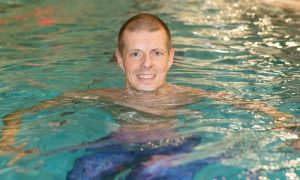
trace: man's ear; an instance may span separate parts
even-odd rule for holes
[[[174,56],[175,52],[174,48],[171,48],[169,52],[168,68],[169,70],[172,65],[174,61]]]
[[[121,53],[117,47],[116,54],[116,56],[117,62],[120,68],[124,71],[124,68],[123,61]]]

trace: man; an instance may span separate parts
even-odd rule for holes
[[[155,159],[168,159],[171,157],[177,158],[178,156],[169,156],[170,152],[183,153],[187,152],[199,142],[199,138],[189,137],[181,137],[175,130],[176,124],[174,117],[179,114],[190,113],[183,106],[191,103],[202,97],[208,97],[224,101],[244,109],[255,110],[272,116],[276,121],[283,120],[290,117],[285,113],[278,112],[275,108],[258,101],[246,101],[238,98],[234,98],[224,93],[215,93],[209,92],[199,89],[168,84],[166,80],[167,73],[173,63],[174,56],[169,29],[163,21],[154,15],[148,14],[139,14],[129,19],[121,28],[118,37],[118,47],[116,51],[117,62],[120,68],[124,71],[125,77],[125,89],[100,89],[84,91],[68,92],[52,100],[46,101],[27,109],[17,111],[4,117],[3,121],[5,126],[2,132],[2,139],[1,152],[18,152],[18,156],[9,162],[11,164],[32,151],[26,151],[21,148],[13,147],[15,135],[18,131],[21,120],[21,116],[25,113],[36,112],[40,110],[58,105],[64,102],[70,102],[73,100],[104,100],[112,103],[116,105],[130,108],[141,114],[138,118],[143,118],[151,115],[147,122],[127,123],[121,116],[120,121],[121,126],[118,130],[107,137],[100,140],[94,145],[102,150],[109,147],[120,146],[126,149],[129,147],[123,144],[138,144],[139,147],[146,143],[156,142],[163,140],[170,142],[174,141],[185,146],[176,146],[173,144],[159,148],[150,148],[142,153],[135,151],[134,152],[127,150],[123,152],[109,155],[97,154],[99,161],[106,159],[107,161],[116,163],[118,167],[132,162],[141,157],[149,157],[151,163],[151,157]],[[83,167],[79,161],[69,176],[71,178],[78,174],[78,169]],[[117,166],[113,166],[101,171],[105,174],[107,172],[113,173]],[[90,163],[94,163],[95,156],[92,156]],[[104,175],[98,172],[97,177]],[[89,147],[89,145],[85,145],[81,147]],[[180,141],[185,138],[188,140]],[[112,108],[108,110],[115,111]]]

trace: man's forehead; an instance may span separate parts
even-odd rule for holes
[[[135,36],[146,33],[152,33],[150,34],[154,33],[152,34],[157,33],[155,34],[160,33],[162,33],[164,37],[165,36],[166,37],[167,35],[165,31],[161,28],[162,29],[159,29],[152,31],[145,29],[141,29],[132,31],[127,29],[124,31],[124,36],[123,34],[124,38],[126,36]]]
[[[124,32],[123,40],[124,46],[133,45],[132,43],[137,44],[146,44],[144,43],[151,44],[158,44],[167,45],[167,39],[166,35],[163,30],[152,31],[143,30],[139,31],[128,31]]]

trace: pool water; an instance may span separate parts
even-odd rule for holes
[[[300,14],[290,9],[282,9],[253,0],[217,0],[213,1],[195,0],[146,1],[134,0],[51,0],[39,1],[31,0],[7,1],[0,1],[0,114],[1,120],[8,114],[21,109],[28,108],[40,102],[54,98],[65,92],[101,88],[123,88],[123,76],[115,61],[114,54],[118,29],[127,18],[139,12],[153,13],[165,20],[170,27],[176,52],[175,61],[168,75],[168,81],[174,84],[199,88],[214,92],[229,92],[240,98],[261,100],[275,107],[280,111],[295,116],[286,124],[297,125],[300,115]],[[231,105],[207,98],[185,106],[189,111],[178,116],[170,121],[176,121],[176,130],[181,134],[201,137],[201,142],[183,157],[171,163],[175,166],[215,159],[204,165],[194,174],[194,179],[299,179],[300,171],[299,144],[298,148],[294,146],[299,141],[297,128],[289,129],[276,129],[272,118],[264,114],[240,109]],[[24,114],[15,138],[15,146],[24,146],[24,149],[38,149],[39,153],[26,156],[10,166],[7,165],[15,154],[0,153],[0,179],[65,179],[68,173],[73,167],[75,160],[91,152],[81,148],[75,151],[63,149],[104,138],[126,123],[151,123],[163,120],[169,121],[163,117],[151,116],[123,107],[96,101],[88,102],[70,102],[36,112]],[[114,179],[124,179],[130,170],[131,166],[114,175]],[[3,122],[0,126],[2,133],[5,128]]]

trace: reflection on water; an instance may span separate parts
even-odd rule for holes
[[[29,107],[43,100],[50,99],[66,91],[82,90],[109,87],[123,87],[121,72],[113,61],[117,29],[126,18],[138,12],[147,12],[154,13],[166,20],[172,32],[174,45],[176,49],[176,59],[167,79],[173,83],[213,91],[226,91],[243,98],[262,100],[299,118],[300,66],[300,50],[299,15],[297,11],[264,4],[257,0],[227,1],[172,0],[168,1],[135,1],[105,1],[9,1],[0,3],[0,113],[2,117],[18,109]],[[182,136],[194,135],[201,138],[201,142],[193,148],[192,152],[183,157],[176,157],[172,160],[173,166],[190,163],[196,160],[211,160],[212,164],[203,167],[195,177],[211,179],[215,177],[239,178],[296,178],[299,174],[299,165],[298,150],[287,145],[297,142],[299,133],[297,128],[287,130],[274,128],[274,122],[266,115],[244,110],[207,98],[176,108],[177,116],[170,118],[144,113],[133,108],[126,108],[121,105],[95,101],[73,102],[39,112],[24,115],[16,141],[17,146],[24,144],[27,149],[37,147],[42,153],[65,147],[85,148],[76,145],[96,140],[106,136],[129,123],[144,139],[171,135],[165,132],[166,127]],[[48,156],[30,156],[9,167],[5,165],[12,156],[1,156],[0,176],[6,179],[15,179],[34,178],[43,176],[51,178],[64,178],[73,165],[74,160],[88,152],[82,151],[62,151]],[[160,106],[163,102],[163,97],[161,101],[153,101],[152,106]],[[286,124],[298,123],[298,118]],[[221,158],[217,162],[209,158]],[[141,131],[148,128],[156,131]],[[133,135],[128,132],[127,137]]]

